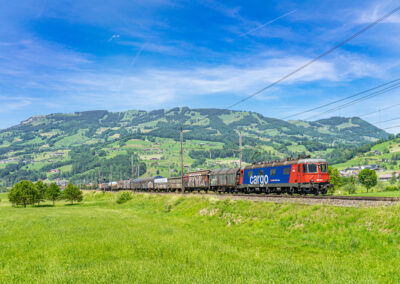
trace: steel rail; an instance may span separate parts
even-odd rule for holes
[[[197,191],[189,192],[181,193],[183,192],[176,192],[154,191],[143,191],[133,190],[127,189],[127,191],[131,191],[135,193],[159,194],[164,195],[171,194],[187,196],[193,195],[202,196],[218,196],[246,197],[269,198],[275,198],[298,199],[308,199],[331,200],[342,200],[365,201],[381,201],[398,202],[400,201],[400,197],[388,197],[366,196],[348,196],[326,195],[303,195],[295,194],[291,195],[285,194],[279,194],[251,193],[247,194],[239,193],[238,194],[232,193],[221,193],[219,194],[214,192],[212,193],[198,193]],[[119,191],[107,191],[115,193]]]

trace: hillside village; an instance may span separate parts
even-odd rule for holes
[[[389,140],[372,146],[370,150],[357,155],[345,163],[334,165],[340,170],[340,174],[344,177],[357,176],[360,171],[364,169],[370,169],[376,171],[379,180],[384,181],[390,180],[394,177],[398,178],[400,174],[400,140],[398,136]]]

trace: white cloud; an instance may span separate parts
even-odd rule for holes
[[[67,50],[56,44],[37,39],[38,38],[27,37],[15,42],[3,42],[0,45],[0,74],[14,73],[31,72],[31,68],[51,68],[52,71],[59,70],[77,70],[78,66],[90,63],[86,56],[72,51]]]
[[[111,42],[112,40],[120,38],[120,36],[121,35],[116,34],[112,35],[109,39],[108,42]]]
[[[3,113],[7,113],[13,111],[18,110],[31,105],[33,101],[37,100],[35,98],[19,96],[17,97],[11,97],[0,95],[0,101],[2,112]]]
[[[229,65],[210,67],[195,67],[183,69],[148,68],[132,73],[123,73],[103,70],[98,72],[92,71],[69,72],[63,74],[49,75],[45,78],[45,82],[41,82],[39,76],[35,85],[31,82],[31,87],[42,88],[47,92],[61,93],[67,100],[79,105],[101,105],[106,108],[117,108],[133,106],[146,108],[162,106],[166,103],[178,105],[183,101],[198,97],[216,94],[231,94],[241,96],[245,96],[277,80],[310,60],[309,58],[297,57],[281,57],[280,59],[264,60],[250,66],[241,66]],[[278,89],[282,86],[293,86],[307,82],[322,81],[334,82],[375,75],[382,72],[379,68],[366,60],[355,59],[342,55],[332,61],[319,61],[278,85]],[[258,96],[259,100],[279,99],[273,93]]]
[[[357,22],[362,24],[367,23],[371,23],[375,21],[395,8],[395,6],[388,2],[383,2],[381,1],[373,5],[370,9],[362,11],[359,15],[356,21]],[[400,11],[398,11],[383,21],[384,23],[399,24],[400,22]]]

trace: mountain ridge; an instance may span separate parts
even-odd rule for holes
[[[121,164],[119,168],[123,171],[130,167],[129,161],[122,155],[133,155],[138,163],[142,163],[148,171],[141,174],[154,174],[158,171],[165,175],[168,171],[166,153],[180,153],[175,147],[180,138],[179,129],[183,126],[186,151],[185,157],[189,165],[202,168],[214,165],[212,160],[221,160],[215,166],[233,166],[238,157],[238,132],[242,131],[243,141],[243,157],[245,162],[282,158],[302,154],[309,154],[327,159],[332,162],[337,162],[348,156],[359,146],[387,138],[390,134],[357,117],[348,118],[336,117],[314,121],[289,120],[285,121],[264,116],[255,112],[224,110],[212,108],[191,109],[187,107],[160,109],[151,111],[137,110],[130,110],[122,112],[111,112],[104,110],[85,111],[65,114],[57,113],[30,117],[19,124],[0,131],[0,179],[10,176],[14,179],[36,176],[47,179],[82,177],[101,167],[106,171],[105,166],[100,163],[110,164],[110,159],[120,156]],[[56,156],[58,152],[64,152],[62,159],[48,158]],[[82,149],[93,154],[89,158]],[[11,160],[15,161],[1,164],[2,160]],[[193,150],[186,146],[193,144]],[[172,167],[178,171],[177,164]],[[22,168],[26,173],[20,174]]]

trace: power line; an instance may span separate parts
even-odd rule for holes
[[[396,117],[398,118],[395,118],[387,120],[375,122],[373,122],[371,123],[377,124],[384,123],[392,121],[399,120],[400,118],[400,117]]]
[[[324,111],[312,116],[304,119],[306,120],[312,119],[314,118],[333,111],[340,110],[347,107],[366,100],[388,92],[392,90],[396,89],[400,87],[400,83],[398,83],[391,86],[378,91],[372,93],[352,101],[348,102],[344,104],[328,110]]]
[[[248,96],[229,106],[225,109],[229,109],[239,104],[244,102],[253,97],[254,97],[278,84],[304,69],[320,59],[324,57],[345,44],[378,24],[393,14],[400,10],[400,6],[390,12],[386,14],[357,32],[348,38],[339,43],[321,54],[300,67],[291,72],[286,75],[263,88]]]
[[[398,125],[394,126],[385,128],[383,128],[384,130],[396,128],[400,128],[400,125]]]
[[[374,87],[357,93],[338,100],[328,103],[309,109],[305,111],[299,112],[295,114],[290,115],[283,118],[281,119],[283,120],[296,116],[297,116],[314,111],[331,105],[341,102],[346,100],[363,94],[382,87],[400,80],[400,78],[399,78],[392,81],[379,85]]]
[[[376,113],[380,113],[382,111],[393,108],[394,107],[399,106],[400,104],[396,104],[394,105],[393,105],[380,109],[379,110],[368,113],[361,115],[358,116],[361,117],[369,116]]]
[[[350,41],[368,30],[372,28],[393,14],[400,10],[400,6],[390,12],[379,18],[375,21],[365,27],[346,39],[314,58],[305,64],[296,69],[270,84],[254,93],[240,100],[224,109],[220,112],[228,110],[254,97],[267,90],[280,83],[306,68],[322,58],[326,56]]]
[[[366,100],[388,92],[397,88],[400,87],[400,83],[398,83],[384,89],[380,90],[368,95],[358,99],[354,100],[343,105],[335,108],[335,110],[344,108]]]
[[[224,109],[221,109],[220,112],[226,111],[235,106],[253,97],[274,86],[280,83],[300,71],[322,58],[353,39],[357,37],[364,32],[365,32],[384,20],[393,14],[400,10],[400,6],[386,14],[357,32],[348,38],[334,46],[320,55],[298,68],[276,81],[272,83],[258,91],[246,97],[231,105]],[[198,123],[203,120],[208,119],[208,117],[205,117],[196,122]],[[386,83],[387,84],[395,82],[396,80]],[[385,84],[381,85],[384,86]],[[374,88],[370,89],[373,90]]]

